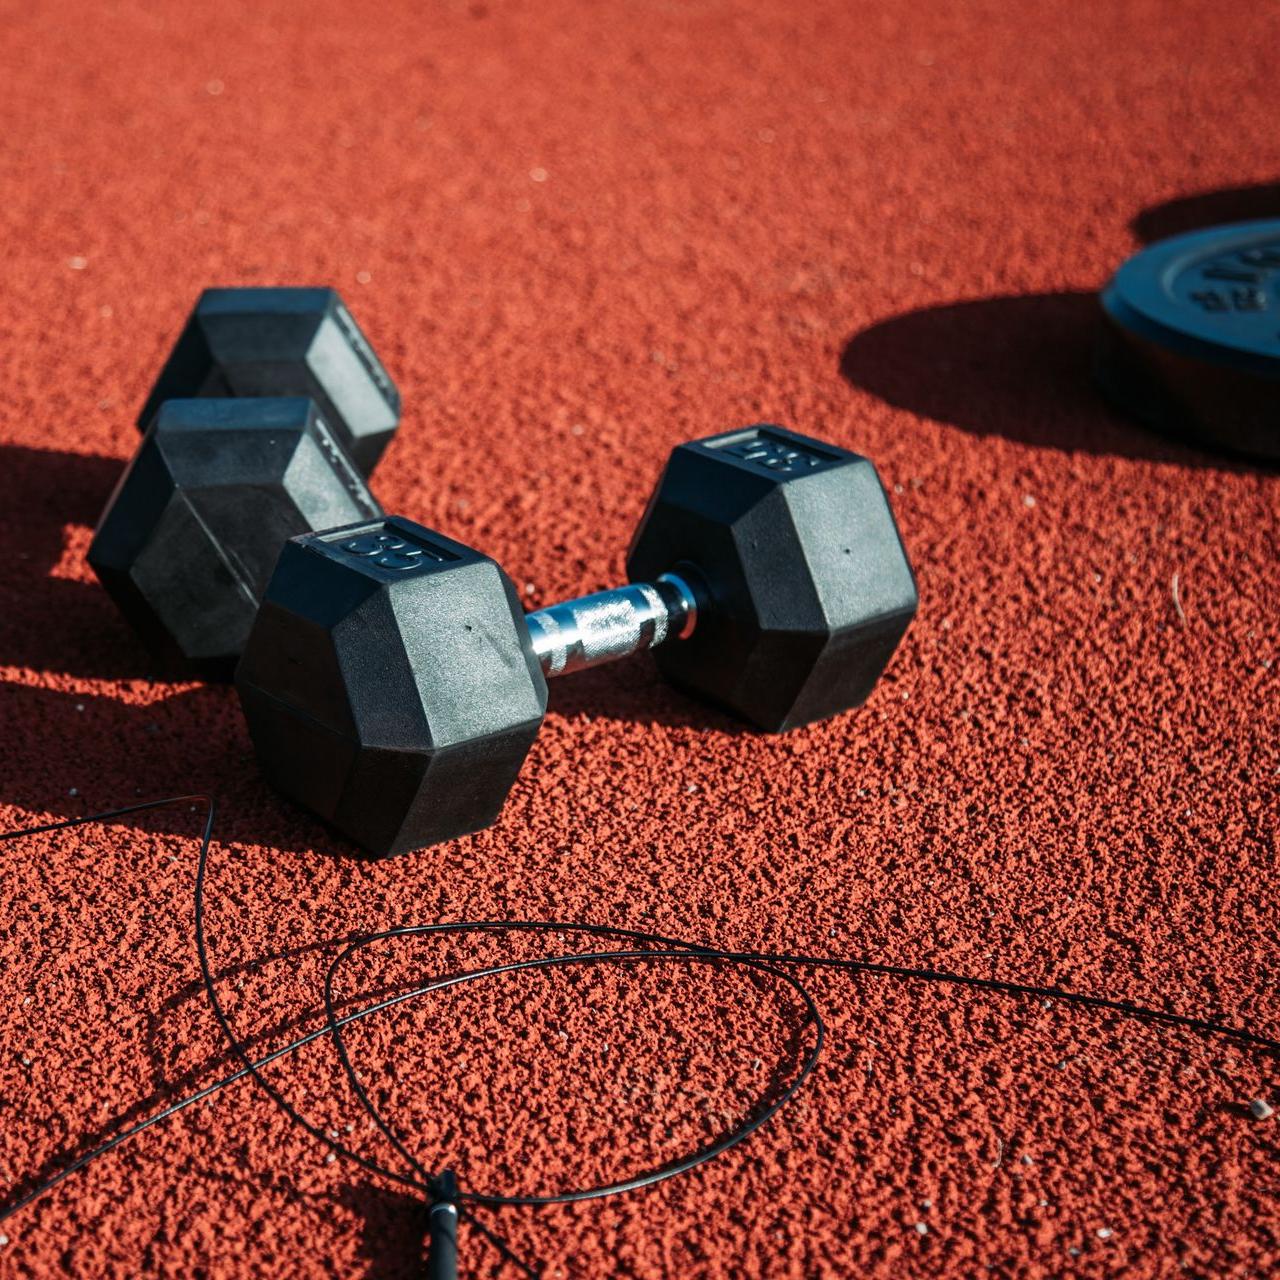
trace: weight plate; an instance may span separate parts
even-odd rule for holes
[[[1223,450],[1280,460],[1280,219],[1217,227],[1174,237],[1151,246],[1126,261],[1100,296],[1105,323],[1095,368],[1100,387],[1120,406],[1156,428]]]

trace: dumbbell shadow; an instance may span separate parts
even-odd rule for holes
[[[69,534],[82,529],[85,542],[125,464],[114,458],[10,445],[0,447],[0,531],[10,552],[0,560],[0,665],[95,678],[138,678],[152,673],[153,664],[69,542]]]
[[[31,814],[11,814],[0,820],[3,829],[31,826],[43,821],[86,816],[168,796],[197,793],[213,795],[219,806],[214,831],[217,841],[258,845],[283,853],[319,852],[348,858],[359,851],[295,805],[285,802],[262,781],[233,691],[223,686],[201,686],[142,704],[130,704],[108,696],[67,692],[0,682],[0,801]],[[135,831],[160,831],[190,838],[193,861],[204,812],[183,806],[124,815],[112,822]],[[86,839],[85,831],[74,830],[46,837],[49,841]]]
[[[626,723],[655,725],[734,736],[754,734],[758,732],[731,715],[681,692],[664,682],[651,655],[639,654],[619,663],[577,673],[569,680],[552,681],[549,685],[548,714],[570,720],[606,719]]]
[[[218,758],[215,734],[222,732],[226,709],[211,704],[228,701],[223,691],[193,690],[144,705],[130,705],[109,697],[64,692],[10,683],[0,685],[0,734],[9,746],[0,760],[0,800],[38,814],[75,817],[164,796],[208,789],[226,773]],[[147,827],[194,834],[199,828],[184,810],[138,819]]]

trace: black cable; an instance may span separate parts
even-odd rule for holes
[[[108,1138],[0,1210],[0,1223],[125,1141],[240,1080],[252,1078],[291,1121],[339,1155],[375,1175],[412,1188],[431,1201],[441,1194],[441,1184],[410,1151],[369,1095],[348,1050],[343,1030],[352,1023],[433,992],[498,975],[581,965],[667,963],[746,967],[789,985],[805,1015],[802,1029],[813,1028],[813,1041],[784,1087],[772,1099],[762,1098],[748,1117],[712,1143],[666,1164],[625,1179],[588,1188],[519,1196],[461,1189],[449,1198],[459,1206],[522,1207],[564,1204],[642,1189],[689,1171],[735,1147],[768,1123],[799,1091],[820,1058],[826,1031],[816,1002],[802,983],[782,966],[818,968],[958,986],[1015,996],[1048,999],[1232,1040],[1280,1053],[1280,1040],[1252,1030],[1109,998],[1050,987],[863,960],[785,952],[731,951],[649,932],[579,921],[477,921],[407,925],[333,941],[341,949],[328,968],[324,985],[325,1024],[256,1059],[234,1029],[217,993],[204,927],[206,878],[216,810],[213,798],[195,794],[133,804],[101,813],[0,833],[1,842],[186,803],[206,805],[194,890],[195,943],[204,989],[217,1021],[240,1068]],[[427,982],[342,1015],[338,1013],[333,990],[335,977],[347,960],[370,946],[395,937],[476,933],[574,933],[632,944],[599,951],[563,953],[479,968]],[[359,1154],[306,1119],[263,1074],[264,1067],[328,1035],[359,1104],[404,1161],[406,1172]],[[470,1213],[465,1216],[506,1258],[532,1276],[537,1272],[512,1254],[499,1237]]]

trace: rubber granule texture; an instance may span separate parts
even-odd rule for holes
[[[1280,1031],[1276,931],[1280,485],[1277,475],[1161,440],[1111,413],[1087,381],[1096,288],[1145,239],[1224,218],[1278,215],[1274,7],[1065,0],[564,3],[5,4],[0,62],[0,352],[0,822],[6,828],[197,788],[221,800],[208,894],[213,964],[237,1027],[264,1050],[315,1019],[329,940],[353,930],[435,919],[579,917],[746,948],[804,948],[1056,984]],[[383,356],[406,398],[405,424],[373,482],[384,504],[486,550],[507,567],[532,607],[617,582],[627,541],[667,452],[679,440],[766,418],[867,453],[882,469],[921,583],[918,622],[864,710],[774,740],[749,733],[662,686],[647,658],[564,681],[500,823],[480,836],[373,865],[261,784],[230,690],[159,682],[83,560],[93,523],[137,437],[132,417],[201,287],[333,283]],[[1257,1276],[1277,1273],[1278,1120],[1251,1117],[1251,1099],[1280,1104],[1280,1071],[1264,1054],[1040,1002],[831,974],[806,976],[830,1023],[829,1048],[803,1097],[743,1149],[659,1191],[568,1209],[486,1216],[516,1252],[558,1277]],[[761,978],[655,965],[495,978],[352,1029],[364,1077],[426,1161],[447,1159],[474,1189],[547,1191],[664,1160],[722,1131],[796,1059],[794,998]],[[230,1069],[198,984],[190,900],[201,814],[167,812],[3,845],[0,884],[0,1192],[12,1197],[89,1141]],[[243,1083],[113,1153],[4,1226],[0,1274],[16,1276],[416,1276],[423,1216],[411,1198],[326,1155]],[[539,950],[538,941],[388,943],[343,973],[351,992]],[[320,1045],[270,1069],[306,1114],[385,1155]],[[464,1231],[466,1273],[493,1274],[494,1250]]]

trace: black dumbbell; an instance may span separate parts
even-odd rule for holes
[[[397,426],[399,394],[335,291],[323,288],[208,289],[198,301],[142,410],[143,441],[103,512],[88,555],[89,563],[126,617],[156,654],[186,675],[230,678],[261,596],[284,541],[305,531],[382,515],[364,480]]]
[[[401,405],[399,392],[335,289],[322,287],[237,287],[204,290],[180,334],[138,416],[138,428],[145,432],[166,400],[202,397],[306,397],[316,402],[329,428],[367,479],[398,428]]]
[[[272,783],[376,855],[405,852],[481,829],[495,820],[544,716],[547,679],[652,647],[668,680],[768,731],[782,731],[860,705],[881,673],[917,609],[916,585],[886,496],[870,460],[768,424],[690,442],[674,450],[644,515],[626,560],[631,585],[524,614],[510,579],[492,559],[408,520],[390,518],[296,538],[287,543],[266,591],[235,678],[260,765]]]
[[[114,601],[153,653],[177,674],[208,679],[229,679],[248,635],[260,599],[285,541],[305,531],[382,516],[381,509],[316,404],[307,398],[171,399],[163,404],[107,504],[90,545],[87,560]]]

